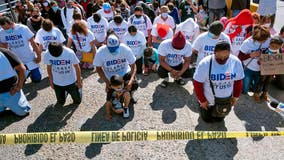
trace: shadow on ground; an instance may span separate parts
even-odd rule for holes
[[[112,119],[109,121],[105,120],[104,115],[105,117],[105,108],[104,106],[99,109],[92,118],[89,119],[82,125],[80,130],[83,131],[115,131],[120,129],[125,126],[128,122],[132,120],[134,116],[134,111],[133,106],[134,105],[130,104],[130,116],[128,119],[124,119],[123,120],[122,115],[117,115],[113,113],[112,114]],[[101,149],[104,144],[90,144],[90,145],[86,147],[85,155],[89,158],[93,158],[100,154],[101,153]]]
[[[25,118],[26,117],[21,117],[16,115],[10,110],[6,110],[0,113],[0,131],[3,130],[10,125],[21,120]]]
[[[45,110],[35,121],[35,122],[28,126],[27,132],[54,132],[58,131],[67,124],[67,120],[70,119],[73,114],[78,107],[78,105],[72,104],[68,104],[70,105],[63,106],[51,105],[47,106]],[[25,155],[30,155],[34,154],[41,148],[42,144],[38,144],[34,145],[27,145],[25,151]]]
[[[144,74],[138,74],[137,77],[138,81],[141,80],[140,84],[139,82],[139,87],[141,88],[145,88],[149,85],[148,84],[158,80],[159,78],[158,74],[154,72],[152,72],[147,76],[142,75]]]
[[[177,116],[175,109],[179,108],[183,108],[186,105],[188,105],[188,100],[193,96],[189,94],[188,90],[183,87],[173,83],[169,83],[169,84],[166,89],[159,86],[156,87],[153,96],[152,94],[153,100],[150,104],[151,108],[154,110],[163,110],[162,115],[162,119],[165,124],[169,124],[174,122],[176,120]]]
[[[277,127],[284,127],[284,119],[277,113],[269,108],[265,102],[259,103],[255,103],[252,97],[250,97],[247,95],[242,95],[236,107],[234,107],[234,111],[236,115],[240,120],[245,121],[245,127],[247,131],[278,131]],[[252,137],[253,141],[258,141],[263,139],[263,137]],[[245,101],[241,99],[248,99],[249,97],[252,101]],[[244,103],[244,102],[248,102],[249,103]]]
[[[23,88],[23,91],[28,101],[30,101],[37,97],[38,93],[38,91],[42,90],[50,86],[49,84],[49,80],[48,77],[46,77],[43,79],[38,83],[26,83]]]
[[[188,157],[188,159],[198,159],[205,160],[210,159],[214,160],[218,159],[223,160],[233,160],[238,151],[237,144],[237,140],[236,138],[233,138],[229,139],[220,139],[200,140],[192,140],[188,142],[186,146],[185,151]],[[227,129],[225,126],[225,122],[206,123],[199,117],[198,121],[198,125],[195,128],[196,131],[227,131]]]

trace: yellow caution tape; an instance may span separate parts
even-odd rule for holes
[[[284,136],[284,131],[80,131],[78,132],[46,132],[24,133],[0,134],[0,145],[25,144],[51,144],[74,143],[99,143],[122,142],[145,141],[171,140],[196,140],[209,139],[232,138],[259,137],[276,136]]]

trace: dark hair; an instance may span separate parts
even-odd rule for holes
[[[153,55],[154,51],[152,47],[147,47],[146,49],[145,47],[144,53],[144,57],[151,57]]]
[[[119,15],[115,15],[113,19],[115,23],[121,24],[123,20],[123,17],[122,16],[118,14]]]
[[[48,32],[52,30],[53,24],[53,22],[49,19],[44,19],[42,23],[42,28],[46,31]]]
[[[270,36],[270,32],[269,28],[263,25],[257,25],[253,27],[252,35],[252,39],[256,41],[263,41],[267,40]]]
[[[134,12],[139,11],[143,11],[143,8],[140,6],[136,6],[134,10]]]
[[[209,28],[209,32],[217,36],[220,35],[223,29],[223,24],[219,21],[214,21],[214,22],[210,24]]]
[[[281,37],[279,36],[275,36],[271,38],[270,43],[271,44],[276,44],[281,46],[283,43],[283,41]]]
[[[284,24],[280,30],[280,34],[284,33]]]
[[[128,32],[130,33],[133,32],[137,32],[137,30],[136,26],[132,25],[131,24],[128,28]]]
[[[122,77],[116,74],[112,76],[111,76],[110,80],[110,84],[114,86],[118,86],[124,84],[124,81]]]
[[[72,18],[75,20],[81,20],[82,18],[82,16],[79,12],[75,11],[74,12]]]
[[[61,43],[57,42],[51,42],[50,44],[49,42],[48,49],[51,55],[55,57],[59,57],[62,53],[63,51],[63,47]]]
[[[223,51],[225,50],[230,51],[231,50],[230,47],[230,43],[226,41],[222,40],[218,42],[217,43],[214,49],[214,52]]]
[[[94,21],[98,23],[101,19],[101,15],[97,13],[94,13],[93,18]]]
[[[1,26],[7,24],[11,24],[13,22],[9,17],[5,16],[4,16],[0,18],[0,24]]]
[[[119,40],[119,38],[113,29],[108,29],[106,35],[107,33],[106,39],[111,35],[115,35]]]

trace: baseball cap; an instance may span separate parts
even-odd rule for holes
[[[111,10],[111,7],[109,3],[103,3],[103,7],[102,5],[103,10],[108,10],[106,11]]]
[[[109,36],[108,35],[107,42],[107,47],[111,53],[119,53],[119,41],[118,37],[112,34]]]
[[[172,40],[172,44],[173,48],[180,50],[184,48],[186,43],[186,39],[184,33],[180,31],[178,32],[177,32],[174,36]]]

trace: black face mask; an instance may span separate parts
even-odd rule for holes
[[[143,15],[135,15],[136,18],[139,18]]]
[[[40,16],[38,15],[33,15],[32,17],[36,19]]]
[[[101,17],[99,15],[95,14],[94,16],[93,14],[93,18],[96,23],[98,23],[101,19]]]
[[[228,58],[221,60],[223,59],[215,58],[217,62],[217,63],[222,65],[226,63],[228,59]]]

